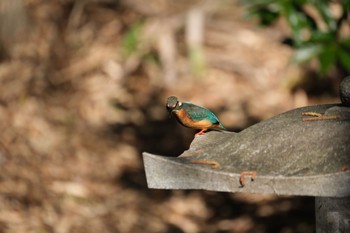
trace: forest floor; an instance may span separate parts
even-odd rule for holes
[[[171,95],[205,106],[215,112],[225,127],[234,131],[239,131],[253,124],[290,109],[315,103],[338,102],[337,91],[338,80],[333,79],[316,80],[312,75],[312,67],[298,67],[290,63],[293,50],[281,42],[289,34],[283,21],[270,28],[259,27],[255,21],[242,17],[244,9],[233,1],[204,1],[203,5],[196,1],[172,3],[154,0],[146,4],[142,1],[60,1],[24,0],[24,14],[19,7],[0,5],[0,17],[5,17],[4,7],[8,7],[20,16],[9,21],[1,20],[0,75],[0,232],[26,233],[31,232],[39,233],[140,232],[172,232],[299,233],[314,233],[314,200],[310,197],[291,197],[222,193],[203,191],[175,191],[151,190],[147,188],[141,155],[143,151],[169,156],[177,156],[189,146],[195,132],[181,126],[173,119],[169,118],[165,108],[165,99]],[[191,59],[186,38],[192,29],[186,19],[191,10],[203,10],[205,15],[203,34],[199,37],[202,47],[198,56]]]

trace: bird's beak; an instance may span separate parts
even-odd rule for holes
[[[171,118],[172,114],[172,110],[167,112],[169,113],[169,118]]]
[[[177,103],[175,106],[171,106],[167,105],[166,107],[169,114],[169,119],[171,117],[173,112],[176,111],[175,109],[177,105]]]

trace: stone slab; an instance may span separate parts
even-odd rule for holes
[[[345,116],[342,120],[330,121],[319,121],[303,122],[301,113],[307,111],[314,111],[330,115],[336,113],[346,114],[349,109],[338,105],[320,105],[295,109],[254,125],[238,133],[212,131],[194,139],[189,149],[176,158],[158,156],[147,153],[143,154],[145,170],[149,188],[168,189],[202,189],[215,191],[236,192],[267,193],[274,193],[278,195],[299,195],[333,197],[341,197],[350,196],[350,122]],[[245,186],[241,187],[239,181],[239,174],[243,171],[257,171],[257,176],[254,182],[247,181]],[[213,169],[208,165],[191,164],[195,160],[207,160],[214,161],[221,166],[217,169]]]

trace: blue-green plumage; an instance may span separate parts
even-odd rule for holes
[[[174,114],[179,122],[183,125],[187,127],[201,130],[196,136],[204,133],[206,130],[211,129],[226,130],[215,115],[209,110],[203,107],[194,104],[189,102],[179,102],[176,96],[170,96],[167,101],[166,107],[169,113]]]
[[[209,110],[205,108],[194,104],[190,102],[183,102],[183,108],[188,114],[191,119],[197,121],[205,120],[209,120],[213,125],[218,125],[223,129],[225,129],[216,116]]]

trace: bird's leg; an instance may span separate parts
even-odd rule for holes
[[[242,187],[246,186],[245,185],[245,176],[251,176],[251,181],[254,181],[256,177],[257,173],[256,171],[244,171],[240,173],[240,177],[239,181]]]
[[[303,118],[303,121],[311,121],[328,120],[339,120],[341,117],[338,115],[330,116],[326,116],[320,113],[314,112],[304,112],[303,111],[302,116],[311,116],[309,117]]]
[[[202,130],[194,135],[194,137],[198,137],[197,136],[205,134],[206,129],[202,129]]]

